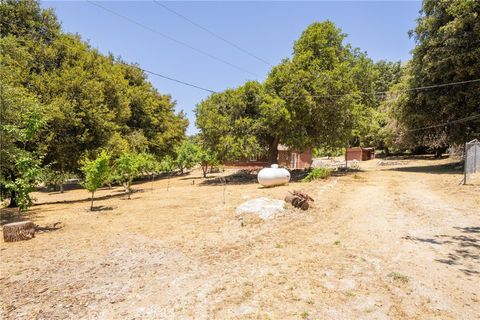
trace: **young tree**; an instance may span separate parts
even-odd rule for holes
[[[39,179],[42,182],[47,186],[53,186],[57,189],[62,193],[64,192],[64,184],[70,179],[75,177],[75,175],[71,173],[67,172],[62,172],[54,169],[50,166],[45,166],[40,170]]]
[[[128,199],[130,199],[131,191],[131,184],[134,178],[135,178],[141,174],[142,159],[140,158],[138,154],[127,152],[122,154],[119,158],[115,160],[115,171],[117,179],[123,186],[128,196]]]
[[[199,163],[198,156],[199,148],[193,143],[187,140],[185,140],[182,144],[175,149],[177,155],[175,161],[176,164],[182,175],[185,169],[189,170]]]
[[[167,155],[160,161],[158,170],[163,173],[172,173],[175,169],[176,166],[175,161],[170,155]]]
[[[110,166],[110,155],[103,150],[98,157],[93,160],[85,159],[81,168],[81,170],[84,174],[85,178],[84,184],[86,188],[91,194],[91,209],[93,212],[93,207],[94,195],[95,191],[106,183],[110,176],[111,167]]]
[[[216,156],[214,152],[211,151],[201,147],[199,147],[198,152],[198,160],[201,166],[203,174],[204,179],[205,178],[207,177],[208,167],[212,167],[214,165],[218,164],[218,161]]]

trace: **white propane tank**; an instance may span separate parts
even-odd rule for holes
[[[264,168],[260,170],[257,177],[258,181],[262,186],[266,187],[277,186],[282,185],[288,183],[290,179],[290,175],[289,171],[283,168],[279,168],[277,164],[272,164],[270,168]]]

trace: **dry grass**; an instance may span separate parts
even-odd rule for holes
[[[83,190],[72,190],[62,194],[37,193],[38,203],[25,217],[40,225],[42,231],[31,241],[0,244],[0,287],[2,315],[6,319],[41,319],[64,318],[91,319],[319,319],[395,318],[474,319],[480,312],[478,277],[480,266],[478,257],[480,188],[474,185],[457,186],[462,174],[433,171],[428,167],[445,164],[447,160],[405,160],[406,164],[398,170],[396,166],[380,167],[374,161],[360,164],[366,171],[320,181],[295,183],[277,188],[262,188],[249,179],[231,179],[227,184],[223,203],[224,188],[215,175],[205,182],[198,171],[186,176],[156,181],[153,186],[148,182],[135,185],[132,200],[126,200],[119,187],[98,192],[97,211],[89,212],[88,193]],[[251,220],[240,221],[235,215],[235,208],[245,200],[264,196],[281,200],[291,188],[304,190],[315,199],[313,208],[307,211],[290,209],[276,219],[267,221]],[[20,218],[3,209],[2,221]],[[391,275],[402,275],[408,274],[408,282]]]

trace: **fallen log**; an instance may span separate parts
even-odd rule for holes
[[[35,233],[35,224],[30,221],[23,221],[19,222],[11,223],[3,225],[3,237],[5,242],[12,242],[24,240],[28,240],[34,237]]]

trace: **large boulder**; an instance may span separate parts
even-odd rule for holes
[[[261,197],[247,201],[243,203],[237,207],[236,212],[237,216],[242,217],[245,215],[249,215],[253,214],[264,220],[271,219],[275,218],[278,214],[281,214],[284,210],[285,201],[281,200],[270,199],[265,197]]]

